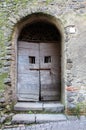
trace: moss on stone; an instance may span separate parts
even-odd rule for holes
[[[5,86],[4,83],[4,79],[9,75],[6,73],[4,73],[0,75],[0,90],[4,90]]]

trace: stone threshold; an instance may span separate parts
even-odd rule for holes
[[[64,105],[60,103],[56,102],[17,102],[14,106],[14,110],[17,111],[41,111],[50,112],[63,113],[64,111]]]
[[[37,123],[35,124],[40,123],[54,122],[62,121],[66,121],[67,119],[65,115],[63,114],[17,114],[13,116],[12,120],[12,124],[34,124]]]

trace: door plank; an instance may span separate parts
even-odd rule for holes
[[[20,42],[19,42],[18,45],[18,82],[17,84],[18,88],[17,90],[18,100],[23,101],[39,101],[39,71],[34,70],[32,71],[31,72],[30,68],[39,68],[39,44],[37,43]],[[30,63],[29,58],[29,56],[34,56],[35,58],[35,62],[34,64]]]
[[[60,100],[60,90],[61,82],[61,78],[60,73],[61,75],[61,71],[60,67],[61,69],[60,53],[60,47],[58,43],[41,43],[40,46],[40,67],[43,68],[50,68],[51,70],[52,71],[45,70],[47,71],[42,71],[40,70],[41,86],[41,100],[45,101]],[[51,56],[51,63],[44,63],[44,57],[47,56]]]

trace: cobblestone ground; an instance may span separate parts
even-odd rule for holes
[[[83,118],[79,119],[71,119],[70,121],[70,119],[66,121],[52,122],[43,124],[29,125],[30,126],[25,125],[21,125],[13,127],[13,126],[8,128],[4,128],[1,130],[86,130],[86,118]]]

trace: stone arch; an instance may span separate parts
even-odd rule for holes
[[[48,14],[44,13],[45,11],[43,12],[39,12],[33,13],[29,15],[28,14],[25,18],[25,14],[21,20],[19,22],[15,21],[17,22],[13,36],[12,43],[12,47],[14,52],[13,54],[14,60],[12,61],[11,68],[11,72],[12,78],[11,76],[12,82],[13,96],[14,100],[17,100],[16,90],[17,78],[17,40],[21,31],[28,22],[28,24],[34,21],[37,21],[37,19],[42,20],[43,22],[43,20],[48,22],[48,23],[52,24],[56,27],[60,34],[61,38],[61,76],[62,74],[61,79],[61,94],[62,92],[61,97],[61,101],[64,102],[64,97],[65,93],[63,81],[64,73],[64,66],[63,68],[64,61],[63,54],[64,56],[63,52],[64,44],[63,45],[64,38],[63,27],[60,19],[57,18],[50,14],[50,12],[46,13]]]

